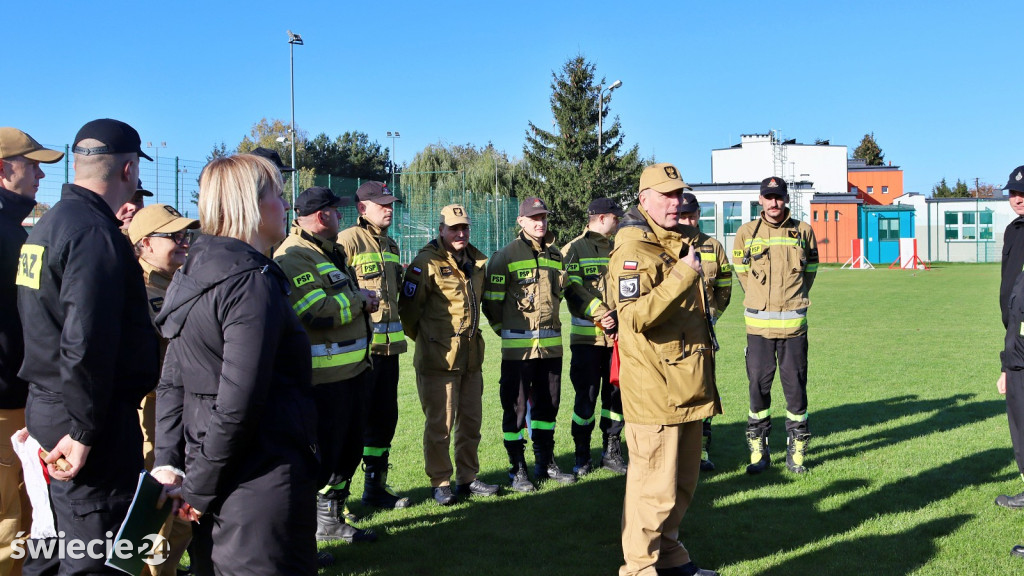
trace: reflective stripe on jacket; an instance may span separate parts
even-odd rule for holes
[[[570,344],[593,345],[611,347],[612,342],[594,322],[608,311],[605,278],[612,243],[608,237],[586,229],[582,234],[569,242],[562,250],[566,269],[570,283],[566,290],[565,297],[567,306],[572,317],[570,332]]]

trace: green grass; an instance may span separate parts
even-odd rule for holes
[[[718,381],[726,413],[715,419],[713,458],[719,470],[702,476],[693,504],[683,521],[681,538],[698,563],[728,576],[813,574],[862,575],[1024,574],[1024,561],[1010,558],[1009,548],[1023,541],[1024,514],[995,507],[994,496],[1024,490],[1013,462],[1003,400],[995,391],[1002,332],[998,306],[999,265],[941,265],[929,271],[821,269],[811,295],[809,384],[811,443],[808,473],[801,478],[784,471],[781,421],[771,439],[776,458],[772,469],[757,478],[744,475],[747,454],[743,439],[747,407],[741,291],[717,327],[721,346]],[[337,564],[323,574],[388,575],[615,574],[622,562],[619,535],[624,479],[601,470],[572,486],[545,485],[538,493],[464,502],[447,509],[434,505],[423,469],[421,435],[423,418],[416,394],[410,354],[404,355],[400,395],[400,423],[392,451],[391,484],[416,503],[408,510],[375,512],[360,506],[361,474],[355,482],[350,508],[365,517],[361,524],[382,534],[377,544],[321,546],[335,553]],[[507,483],[497,393],[499,350],[497,339],[488,333],[481,476],[491,483]],[[569,429],[573,397],[566,360],[555,450],[563,470],[572,467],[572,445]],[[776,382],[773,413],[786,413],[781,389]],[[601,444],[595,434],[595,458]]]

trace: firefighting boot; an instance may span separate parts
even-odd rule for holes
[[[591,458],[589,437],[585,439],[577,438],[575,444],[575,463],[572,470],[577,477],[582,477],[592,472],[593,468]]]
[[[346,522],[343,510],[347,492],[333,491],[329,495],[317,494],[317,523],[316,540],[321,541],[330,541],[343,540],[350,543],[373,542],[377,541],[377,535],[371,530],[363,530],[350,525]]]
[[[790,472],[801,474],[807,472],[804,463],[806,450],[809,443],[810,434],[806,433],[800,433],[796,431],[790,431],[787,436],[786,462],[787,468]]]
[[[379,508],[400,509],[409,507],[411,503],[408,498],[398,495],[386,482],[389,468],[387,452],[382,456],[364,456],[364,491],[362,497],[362,504]]]
[[[535,487],[529,478],[526,465],[524,460],[513,462],[509,472],[509,476],[512,490],[524,493],[535,491]]]
[[[701,471],[709,472],[715,470],[715,466],[709,457],[709,452],[712,441],[712,436],[710,424],[710,419],[704,419],[702,430],[702,444],[700,468]]]
[[[621,446],[621,441],[619,436],[609,434],[604,436],[604,449],[602,453],[602,459],[601,466],[617,474],[626,474],[628,466],[622,455]]]
[[[552,453],[545,451],[535,451],[535,458],[536,462],[535,469],[535,476],[539,481],[548,480],[553,480],[562,484],[571,484],[576,482],[576,477],[572,474],[562,472],[559,468],[553,457]]]
[[[758,474],[766,470],[770,464],[770,453],[768,445],[768,431],[748,428],[746,435],[748,447],[750,451],[750,463],[745,470],[749,474]]]

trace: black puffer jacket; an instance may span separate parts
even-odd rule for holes
[[[187,475],[183,488],[184,500],[202,512],[217,511],[223,501],[237,486],[257,478],[265,471],[283,461],[310,460],[309,470],[316,470],[316,412],[311,393],[310,342],[289,303],[287,279],[276,264],[244,242],[226,237],[201,236],[192,246],[186,263],[175,275],[155,324],[170,342],[157,397],[156,464],[183,468]]]

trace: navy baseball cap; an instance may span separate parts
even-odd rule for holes
[[[695,195],[689,192],[685,192],[680,195],[680,203],[678,209],[678,213],[687,213],[699,211],[699,203]]]
[[[135,153],[140,157],[152,161],[153,159],[141,150],[141,139],[137,131],[126,123],[112,119],[98,119],[86,123],[77,133],[74,141],[73,154],[88,155]],[[80,142],[87,139],[95,139],[104,145],[90,148],[78,146]]]
[[[1007,183],[1002,189],[1015,192],[1024,193],[1024,165],[1022,165],[1013,170],[1010,175]]]
[[[312,214],[325,208],[338,206],[342,204],[342,199],[335,195],[331,189],[324,187],[311,187],[302,192],[297,198],[295,204],[295,211],[298,216],[306,216]]]
[[[257,147],[249,153],[260,156],[270,161],[278,168],[280,172],[296,172],[295,168],[285,165],[279,153],[275,150],[262,147]]]
[[[788,199],[788,187],[784,179],[777,177],[768,177],[761,181],[760,188],[760,196],[766,197],[769,196],[778,196],[785,199]]]
[[[390,204],[396,202],[402,202],[397,197],[396,198],[383,182],[371,181],[366,181],[357,190],[356,194],[358,201],[370,201],[382,205]]]
[[[589,205],[588,210],[588,215],[612,214],[617,217],[623,217],[625,213],[623,209],[619,205],[609,198],[605,197],[595,198]]]
[[[137,193],[145,197],[152,197],[154,196],[153,192],[149,191],[150,190],[145,189],[141,179],[138,179],[137,189]]]

